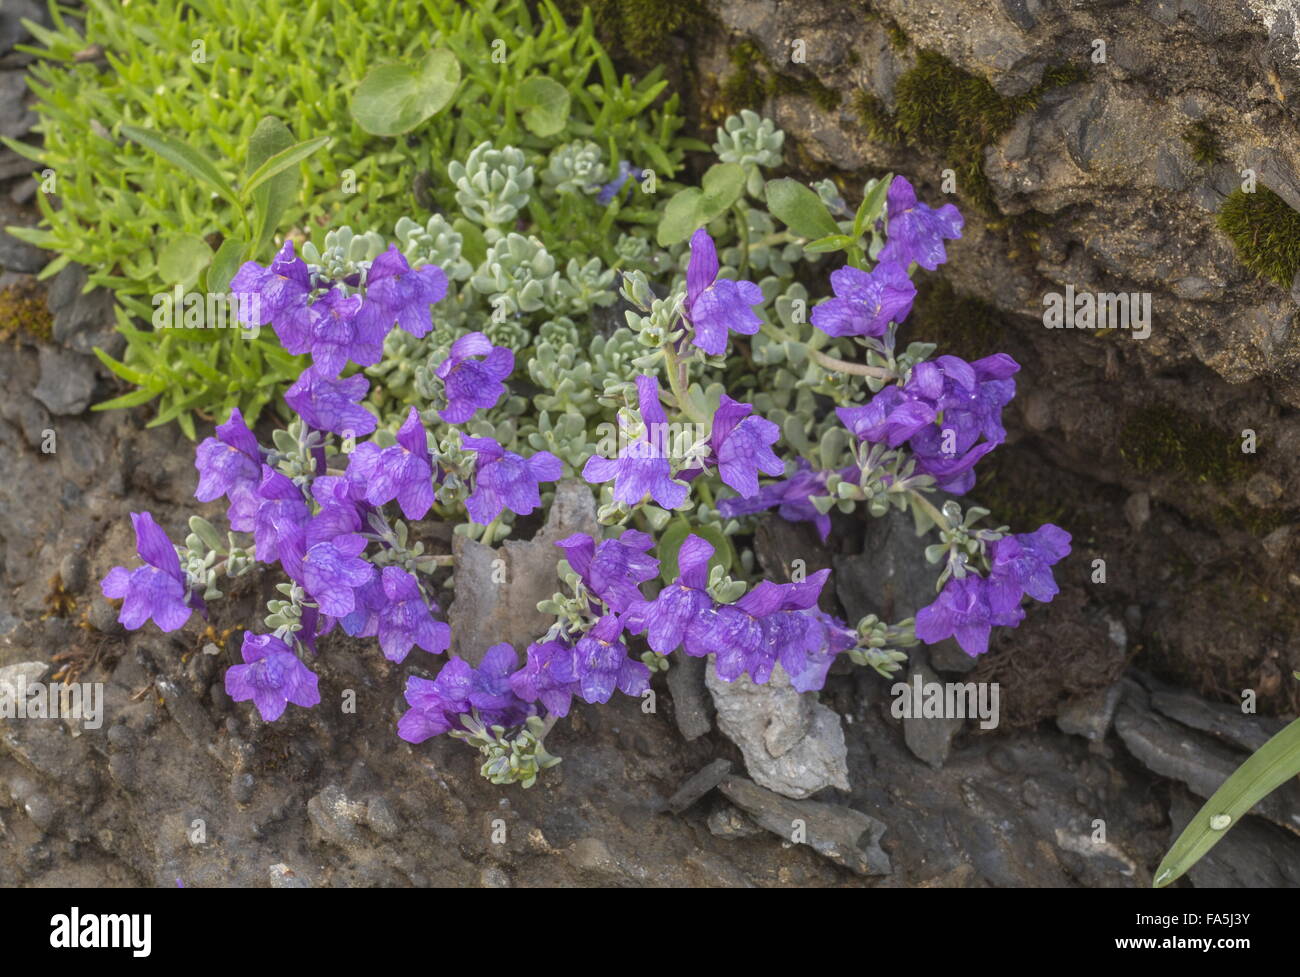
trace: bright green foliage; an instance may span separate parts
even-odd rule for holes
[[[223,416],[235,404],[251,418],[302,368],[294,358],[274,355],[274,337],[249,338],[238,330],[149,329],[157,296],[177,286],[225,285],[243,258],[268,259],[276,248],[277,231],[300,239],[349,222],[388,229],[406,214],[422,219],[433,209],[458,210],[456,184],[442,179],[448,159],[464,160],[484,140],[516,146],[534,161],[577,139],[597,144],[611,169],[624,159],[667,182],[678,169],[685,149],[702,148],[676,137],[681,124],[676,97],[661,99],[665,83],[654,73],[638,82],[619,75],[595,38],[590,15],[567,24],[550,0],[88,0],[81,26],[53,5],[54,29],[31,28],[40,45],[31,71],[43,147],[8,142],[43,170],[54,170],[56,194],[38,196],[45,224],[18,236],[58,254],[43,274],[52,275],[71,260],[88,266],[92,285],[109,285],[126,313],[128,350],[116,372],[141,388],[117,404],[140,404],[160,395],[160,416],[181,420],[190,434],[190,411]],[[584,195],[546,227],[558,260],[612,254],[601,207]],[[329,149],[304,157],[253,192],[255,152],[264,159],[286,145],[328,136]],[[283,123],[270,155],[258,144],[258,123],[267,115]]]

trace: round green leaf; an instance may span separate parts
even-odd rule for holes
[[[408,132],[444,108],[454,96],[461,77],[461,67],[454,54],[447,49],[437,49],[429,53],[419,65],[394,64],[379,66],[369,71],[352,96],[350,108],[353,117],[363,130],[375,135],[394,136]]]
[[[721,163],[711,166],[702,179],[702,195],[699,205],[700,225],[711,221],[720,215],[739,199],[745,188],[746,177],[743,167],[737,163]]]
[[[796,234],[804,238],[816,239],[838,234],[839,228],[824,203],[815,191],[794,179],[785,178],[769,181],[766,186],[766,198],[770,213],[784,223]]]
[[[669,200],[666,206],[657,231],[657,242],[663,248],[686,240],[704,222],[699,219],[697,214],[701,193],[698,188],[690,187],[680,191]]]
[[[570,98],[568,91],[557,82],[547,76],[538,76],[526,80],[517,88],[515,96],[516,103],[523,110],[522,121],[533,134],[543,138],[555,135],[563,130],[568,121]]]

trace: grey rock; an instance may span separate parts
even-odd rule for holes
[[[64,268],[54,277],[47,298],[47,305],[52,315],[52,336],[66,347],[82,353],[90,353],[92,348],[110,346],[110,338],[116,333],[112,292],[102,287],[84,291],[89,275],[84,267],[73,264]]]
[[[884,822],[845,806],[805,800],[792,800],[765,789],[742,777],[730,776],[718,786],[724,795],[747,813],[762,827],[788,841],[802,841],[824,856],[864,876],[888,875],[893,871],[889,857],[878,845],[887,828]]]
[[[0,695],[12,698],[16,701],[21,689],[29,687],[33,684],[40,681],[49,669],[49,663],[40,661],[27,661],[13,664],[0,668]]]
[[[0,229],[0,268],[26,273],[34,273],[40,271],[51,257],[48,253],[11,235],[7,231]]]
[[[1209,798],[1246,758],[1247,754],[1224,747],[1211,737],[1175,723],[1152,712],[1143,712],[1124,701],[1115,715],[1115,727],[1130,753],[1153,772],[1180,781],[1200,797]],[[1300,785],[1291,780],[1257,803],[1252,812],[1293,831],[1300,829]]]
[[[340,786],[331,784],[307,802],[307,813],[312,823],[324,838],[346,849],[352,848],[362,840],[358,826],[366,821],[367,804],[349,799]]]
[[[1068,734],[1081,736],[1096,743],[1104,740],[1109,730],[1123,691],[1122,683],[1116,683],[1110,687],[1082,696],[1070,698],[1057,713],[1056,722],[1059,729]]]
[[[720,783],[732,770],[731,761],[724,758],[717,758],[687,779],[668,800],[668,807],[675,813],[680,814],[695,803]]]
[[[1285,727],[1286,723],[1281,720],[1247,714],[1229,705],[1209,702],[1189,692],[1162,691],[1153,691],[1150,698],[1152,708],[1184,725],[1213,734],[1217,737],[1243,749],[1254,752]]]
[[[1151,513],[1151,499],[1149,494],[1145,492],[1136,492],[1127,498],[1124,505],[1124,514],[1130,526],[1135,533],[1140,532],[1150,519]]]
[[[902,720],[905,742],[909,750],[919,759],[936,769],[942,768],[951,753],[953,739],[964,725],[965,720],[960,718],[912,716]],[[940,682],[939,677],[923,663],[914,659],[908,677],[919,675],[924,686]]]
[[[576,841],[568,851],[569,862],[579,871],[602,876],[619,876],[625,873],[605,842],[599,838],[589,837]]]
[[[87,584],[87,562],[84,554],[80,552],[73,552],[65,555],[60,562],[59,574],[64,589],[73,594],[80,594]]]
[[[675,658],[667,674],[667,682],[672,698],[675,721],[683,737],[689,742],[709,732],[712,727],[705,684],[706,659],[681,655]]]
[[[915,615],[917,611],[934,601],[934,586],[939,570],[924,559],[924,546],[916,536],[913,520],[909,514],[891,510],[886,516],[868,521],[863,551],[855,556],[834,556],[832,582],[851,623],[873,613],[888,622],[896,622]],[[976,660],[965,654],[953,639],[928,647],[928,661],[937,669],[961,672],[975,668]],[[914,648],[908,653],[914,658],[926,652]],[[935,504],[942,505],[946,498],[938,496]]]
[[[31,40],[31,35],[21,21],[29,20],[46,26],[50,25],[49,12],[45,5],[32,0],[7,0],[0,9],[0,56],[9,53],[17,43],[26,43]]]
[[[0,71],[0,136],[19,139],[26,135],[37,122],[37,117],[26,105],[28,91],[22,70]]]
[[[706,820],[709,830],[714,836],[732,840],[746,838],[762,833],[763,829],[749,817],[731,804],[725,804],[710,814]]]
[[[162,697],[168,711],[194,747],[204,751],[212,741],[216,733],[214,723],[204,710],[199,700],[183,685],[168,678],[159,677],[154,682]]]
[[[92,599],[88,612],[88,621],[95,630],[104,634],[118,634],[125,630],[118,620],[119,610],[115,607],[104,597],[97,595]]]
[[[803,799],[829,786],[849,789],[846,746],[839,715],[819,702],[815,692],[798,693],[778,664],[766,685],[756,685],[745,675],[730,683],[718,679],[712,659],[705,678],[717,710],[718,728],[741,749],[749,775],[763,786],[791,798]]]
[[[454,539],[456,597],[447,612],[452,634],[452,652],[476,666],[489,646],[508,641],[518,650],[524,648],[545,633],[554,620],[537,610],[537,603],[551,597],[559,586],[554,569],[562,555],[554,543],[579,531],[599,537],[600,529],[590,488],[581,480],[567,479],[557,484],[555,499],[543,529],[531,541],[509,540],[494,548],[458,535]]]
[[[83,356],[52,347],[41,347],[39,353],[40,379],[32,395],[53,414],[60,416],[78,415],[85,411],[92,401],[96,381],[92,361]]]
[[[310,887],[306,880],[299,876],[287,865],[283,863],[277,863],[268,868],[267,873],[271,887],[276,889],[297,888],[306,888]]]

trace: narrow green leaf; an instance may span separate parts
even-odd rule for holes
[[[1186,872],[1202,857],[1245,815],[1264,797],[1300,773],[1300,719],[1297,719],[1272,738],[1243,763],[1210,798],[1182,832],[1158,867],[1152,887],[1166,887]]]
[[[209,158],[185,143],[164,134],[129,125],[122,125],[121,130],[124,135],[179,167],[208,185],[235,206],[239,206],[239,201],[231,187]]]
[[[862,237],[866,231],[883,213],[888,188],[893,179],[892,173],[877,181],[866,194],[855,216],[853,231],[853,235],[855,239]]]
[[[804,245],[803,250],[807,253],[819,254],[847,249],[853,245],[853,238],[842,234],[834,234],[819,239]]]
[[[241,194],[247,202],[250,194],[264,183],[309,157],[328,143],[330,137],[323,136],[298,143],[279,152],[267,159],[247,180],[241,190]]]

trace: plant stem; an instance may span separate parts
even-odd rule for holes
[[[739,202],[733,206],[733,212],[736,218],[738,238],[742,254],[741,266],[739,272],[741,279],[748,279],[750,267],[750,256],[749,233],[745,211],[743,205]]]
[[[704,419],[696,410],[686,391],[687,375],[687,365],[679,359],[671,341],[662,347],[664,353],[668,380],[670,388],[678,404],[679,410],[690,416],[693,420],[703,423]]]
[[[878,367],[855,363],[833,357],[820,351],[808,347],[808,354],[820,365],[829,370],[861,376],[874,377],[882,379],[893,379],[897,375],[887,367]]]

